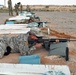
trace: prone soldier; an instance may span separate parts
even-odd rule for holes
[[[16,36],[11,37],[13,36],[10,37],[5,35],[1,37],[0,38],[0,58],[1,58],[5,55],[9,55],[11,53],[20,53],[22,55],[31,55],[34,51],[34,49],[35,51],[37,47],[38,48],[42,47],[42,43],[37,43],[31,46],[29,44],[28,39],[29,35],[30,37],[30,39],[35,40],[39,39],[35,36],[31,36],[29,34],[21,34]],[[31,32],[31,31],[30,30],[30,32]]]

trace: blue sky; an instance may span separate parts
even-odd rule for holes
[[[39,4],[44,5],[76,5],[76,0],[12,0],[12,4],[14,5],[15,3],[20,2],[24,5],[41,5]],[[0,4],[3,4],[4,6],[4,0],[0,0],[1,1]],[[6,0],[6,7],[7,5],[7,1],[9,0]]]

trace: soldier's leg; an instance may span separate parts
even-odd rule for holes
[[[9,11],[9,17],[10,15],[10,9]]]
[[[12,17],[13,15],[13,11],[11,6],[10,11]]]
[[[9,13],[9,17],[11,15],[10,12],[10,8],[8,8]]]
[[[18,15],[18,10],[17,8],[16,15]]]
[[[13,16],[13,11],[11,9],[11,16]]]

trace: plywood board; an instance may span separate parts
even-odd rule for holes
[[[19,29],[26,28],[28,24],[10,24],[12,25],[8,24],[2,24],[4,25],[0,25],[0,30],[3,29],[3,30],[6,29],[11,29],[9,30],[14,29]]]
[[[25,75],[23,74],[27,75],[25,74],[30,75],[41,75],[46,72],[49,71],[55,70],[56,71],[62,71],[62,72],[66,74],[64,75],[70,75],[70,72],[68,66],[64,65],[41,65],[27,64],[7,64],[3,63],[1,64],[0,62],[0,74],[13,75],[21,75],[19,74]]]
[[[0,34],[25,34],[30,31],[30,28],[26,28],[26,25],[0,25]]]
[[[12,17],[7,20],[17,20],[28,19],[26,20],[30,19],[30,17],[20,16],[15,16],[17,17]]]

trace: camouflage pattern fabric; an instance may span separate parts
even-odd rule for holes
[[[33,51],[36,50],[35,46],[34,46],[30,48],[29,49],[28,42],[28,38],[29,34],[20,34],[17,36],[12,36],[14,37],[7,36],[5,35],[0,38],[0,58],[2,58],[3,57],[5,52],[7,51],[6,48],[8,45],[11,49],[11,52],[15,53],[19,53],[18,52],[22,55],[32,54]]]
[[[31,31],[29,31],[37,36],[43,36],[43,35],[40,29],[36,27],[31,28]]]
[[[21,3],[20,2],[16,4],[15,3],[15,7],[14,5],[15,9],[16,15],[18,15],[20,11],[22,14],[22,9],[23,7]]]
[[[0,39],[0,57],[1,59],[6,51],[6,46],[5,42],[1,36]]]
[[[18,14],[18,5],[16,3],[14,7],[15,7],[15,10],[17,16]]]

